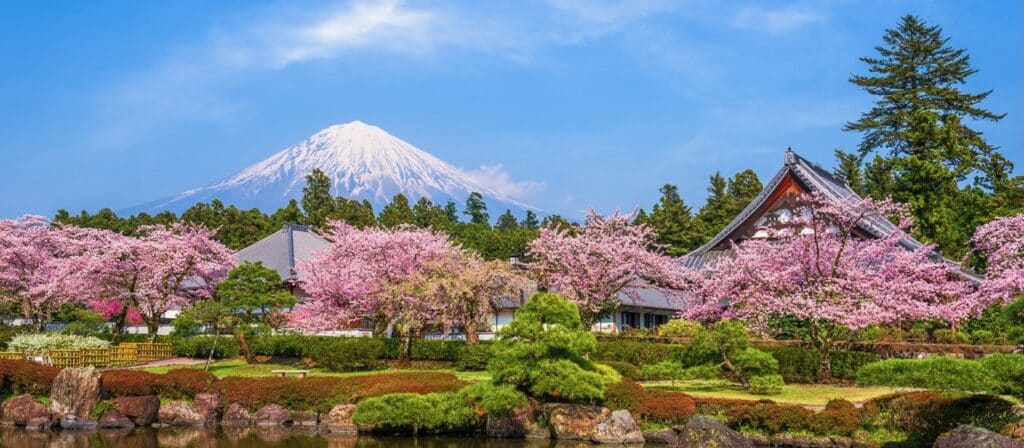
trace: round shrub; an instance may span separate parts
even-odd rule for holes
[[[154,373],[138,370],[125,370],[107,370],[102,373],[102,377],[104,389],[111,397],[130,396],[154,395],[159,393],[158,387],[160,382],[160,375]]]
[[[779,369],[779,363],[772,355],[763,351],[753,348],[748,347],[733,355],[731,360],[734,371],[741,377],[745,378],[749,377],[771,375],[777,374]]]
[[[479,382],[463,389],[458,392],[466,398],[466,402],[475,403],[482,408],[489,414],[496,414],[510,411],[515,408],[525,406],[529,404],[528,398],[521,392],[509,385],[497,385],[487,382]]]
[[[937,329],[932,332],[932,337],[935,342],[947,344],[961,344],[968,343],[969,339],[967,334],[963,332],[954,331],[950,329]]]
[[[360,425],[372,425],[375,430],[388,432],[399,431],[418,434],[421,430],[443,432],[465,431],[480,426],[481,418],[465,400],[463,395],[456,393],[435,393],[423,395],[408,393],[398,393],[369,398],[358,403],[352,418],[353,422]]]
[[[350,338],[340,337],[322,341],[309,349],[309,356],[319,365],[329,370],[339,372],[372,370],[380,366],[379,359],[382,355],[384,348],[381,340],[370,338]]]
[[[639,408],[639,415],[648,422],[655,422],[669,424],[684,422],[692,416],[696,414],[696,404],[692,397],[683,393],[677,392],[660,391],[648,393]]]
[[[188,368],[170,370],[157,378],[158,390],[159,395],[167,397],[192,397],[200,393],[207,392],[212,389],[213,382],[217,381],[217,377],[211,373],[203,370]]]
[[[981,427],[997,432],[1007,424],[1020,419],[1013,409],[1013,404],[999,397],[984,395],[958,396],[946,396],[933,392],[923,391],[887,395],[870,400],[864,404],[863,410],[866,422],[873,425],[908,434],[908,446],[931,446],[939,435],[963,424]]]
[[[763,403],[758,404],[741,408],[730,416],[728,424],[733,427],[748,427],[774,434],[785,432],[807,431],[815,417],[815,412],[796,405],[783,405]]]
[[[750,393],[758,395],[776,395],[782,392],[784,382],[781,375],[774,374],[772,375],[763,375],[753,376],[749,378],[748,389]]]
[[[693,338],[702,328],[701,324],[695,322],[677,319],[673,319],[657,327],[657,334],[662,337],[679,338]]]
[[[994,344],[998,342],[996,335],[992,331],[979,329],[971,332],[971,342],[975,344]]]
[[[862,411],[852,403],[846,400],[838,399],[831,399],[826,405],[825,410],[819,412],[815,415],[811,430],[817,434],[826,435],[832,435],[851,436],[861,425],[863,421]]]
[[[623,362],[613,361],[602,361],[601,363],[615,369],[621,376],[635,380],[642,379],[642,374],[641,369],[631,364]]]
[[[610,384],[606,387],[605,393],[604,406],[613,410],[624,409],[628,410],[634,414],[639,413],[640,406],[644,403],[646,396],[645,391],[641,385],[626,376],[621,381]]]

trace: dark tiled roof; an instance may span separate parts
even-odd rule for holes
[[[684,257],[681,262],[687,267],[698,268],[713,264],[716,259],[726,255],[728,251],[712,250],[721,244],[755,214],[765,203],[784,180],[790,174],[812,193],[819,193],[828,199],[846,201],[860,199],[859,195],[844,182],[833,176],[830,172],[800,156],[790,149],[786,150],[784,165],[766,185],[762,191],[745,207],[737,217],[705,244]],[[862,230],[876,237],[886,236],[898,230],[897,226],[881,215],[871,215],[865,219]],[[922,243],[911,237],[902,239],[900,244],[909,250],[915,250],[921,247]],[[974,282],[980,282],[981,278],[972,272],[959,268],[959,264],[949,260],[944,261],[956,265],[961,275]]]
[[[312,231],[309,227],[290,224],[285,224],[282,229],[255,243],[236,252],[236,258],[240,263],[246,261],[259,261],[266,267],[276,270],[283,280],[297,280],[301,275],[295,268],[298,262],[305,261],[312,257],[313,253],[328,247],[329,242]]]

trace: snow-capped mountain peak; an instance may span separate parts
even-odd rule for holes
[[[489,202],[519,210],[531,207],[477,182],[463,171],[375,126],[358,121],[331,126],[317,132],[308,138],[269,157],[220,182],[186,191],[173,197],[136,207],[134,211],[158,212],[165,210],[181,212],[197,202],[218,199],[225,203],[245,208],[256,207],[268,212],[285,205],[290,198],[301,198],[306,176],[318,167],[331,178],[334,194],[360,200],[367,199],[378,209],[398,193],[403,193],[412,201],[425,197],[442,204],[450,198],[460,205],[472,191],[480,192]]]

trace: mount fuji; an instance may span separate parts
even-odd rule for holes
[[[332,193],[352,199],[369,200],[378,211],[398,193],[406,194],[411,204],[423,196],[441,204],[450,199],[461,205],[471,192],[479,192],[485,197],[493,216],[500,209],[509,208],[518,212],[535,208],[489,186],[477,176],[455,167],[375,126],[357,120],[349,123],[331,126],[217,183],[185,191],[177,195],[126,209],[129,213],[144,212],[152,214],[167,210],[180,213],[198,202],[219,199],[225,204],[246,209],[256,207],[268,213],[286,205],[290,199],[301,199],[306,176],[318,167],[332,180]]]

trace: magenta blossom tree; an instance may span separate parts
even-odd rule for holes
[[[403,356],[407,356],[412,335],[422,329],[430,320],[443,319],[444,315],[440,296],[430,286],[434,279],[459,268],[459,249],[443,234],[430,230],[401,226],[389,229],[375,228],[359,229],[340,221],[329,222],[327,237],[331,243],[330,247],[299,267],[306,275],[302,285],[310,297],[293,312],[292,324],[306,331],[321,331],[348,327],[365,318],[374,318],[378,330],[384,326],[390,326],[400,332],[405,339]]]
[[[831,375],[830,355],[836,337],[845,329],[857,329],[876,324],[890,324],[919,319],[937,319],[957,323],[978,309],[971,298],[971,285],[955,273],[956,267],[935,256],[932,245],[910,250],[900,245],[911,225],[904,208],[887,200],[878,201],[869,199],[838,203],[815,196],[802,196],[797,200],[790,221],[767,229],[771,237],[760,240],[751,239],[733,246],[733,257],[723,257],[712,268],[688,272],[693,295],[691,304],[682,314],[683,318],[707,321],[738,319],[757,329],[775,317],[794,316],[808,325],[810,341],[821,353],[820,377],[826,378]],[[877,239],[868,237],[861,232],[869,218],[898,216],[898,229],[887,236]]]
[[[152,338],[156,337],[160,319],[166,312],[178,307],[189,306],[197,300],[210,298],[215,290],[216,283],[225,278],[236,262],[231,250],[213,239],[213,232],[202,226],[186,224],[176,224],[169,226],[149,226],[140,228],[138,238],[109,232],[102,246],[77,260],[79,273],[76,277],[79,290],[93,297],[93,309],[114,318],[118,332],[123,332],[131,316],[137,316],[145,323]]]
[[[998,218],[978,228],[970,241],[975,253],[986,258],[986,275],[981,285],[976,292],[977,298],[976,302],[982,305],[997,303],[1009,303],[1024,294],[1024,213],[1011,217]]]
[[[642,290],[649,289],[665,294],[671,300],[681,299],[682,293],[678,266],[673,259],[654,250],[654,231],[647,225],[630,225],[631,215],[615,214],[603,217],[592,210],[587,213],[584,226],[577,228],[557,227],[553,226],[541,229],[539,237],[530,244],[530,255],[535,259],[529,266],[538,276],[540,287],[563,295],[578,306],[585,326],[589,328],[600,318],[614,311],[620,304],[620,293],[630,300],[638,301]]]
[[[27,215],[15,220],[0,220],[0,302],[19,305],[25,317],[31,319],[39,330],[43,330],[51,315],[64,305],[74,303],[83,298],[74,281],[76,272],[73,260],[89,252],[101,241],[105,231],[72,227],[50,226],[45,217],[39,216]]]

